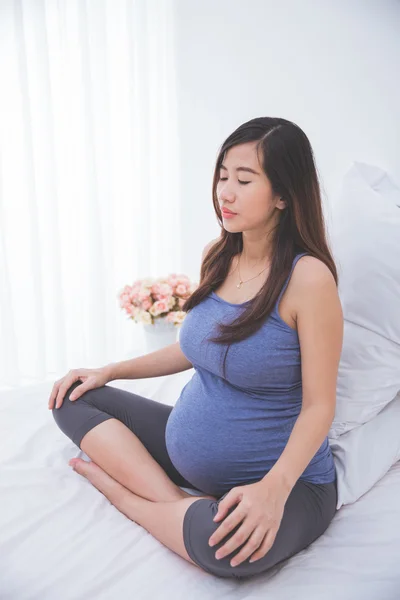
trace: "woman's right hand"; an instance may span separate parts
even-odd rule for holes
[[[66,391],[77,381],[81,379],[82,383],[76,387],[70,395],[70,399],[73,401],[77,399],[88,390],[104,386],[107,383],[112,380],[109,366],[95,369],[74,369],[68,372],[68,374],[55,382],[48,402],[48,409],[59,408],[62,404]]]

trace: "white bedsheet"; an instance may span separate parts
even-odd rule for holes
[[[67,465],[72,456],[87,458],[57,427],[47,405],[52,383],[45,383],[20,390],[4,391],[0,393],[0,600],[136,600],[171,599],[209,600],[214,598],[267,600],[400,600],[400,462],[396,464],[371,490],[355,503],[341,508],[325,533],[309,547],[265,574],[243,581],[217,578],[198,569],[168,549],[141,527],[124,516],[92,485]],[[135,381],[120,381],[110,384],[173,405],[183,386],[193,374],[191,370],[173,376]]]

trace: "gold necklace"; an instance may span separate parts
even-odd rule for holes
[[[236,287],[239,289],[243,283],[245,283],[257,277],[264,271],[268,268],[268,265],[257,275],[245,281],[242,281],[241,279],[239,266],[240,260],[240,255],[238,261],[238,266],[239,278],[240,280]]]

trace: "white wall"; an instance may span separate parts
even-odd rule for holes
[[[212,175],[218,149],[223,140],[240,124],[257,116],[278,116],[293,120],[305,131],[313,147],[325,194],[324,204],[328,213],[343,176],[353,160],[368,162],[388,170],[396,181],[400,184],[400,82],[400,2],[393,0],[274,0],[175,0],[178,73],[178,93],[182,167],[181,179],[183,230],[183,271],[198,281],[202,247],[220,232],[211,200]]]

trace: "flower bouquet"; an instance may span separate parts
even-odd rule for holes
[[[149,351],[163,347],[176,341],[177,331],[186,316],[186,312],[181,310],[184,303],[197,287],[197,283],[192,283],[186,275],[173,273],[165,278],[148,278],[137,280],[131,285],[127,285],[118,293],[119,305],[135,323],[143,323],[146,334],[146,340]]]

